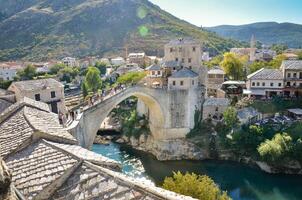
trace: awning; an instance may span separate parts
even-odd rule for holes
[[[160,85],[160,83],[158,82],[153,82],[152,85]]]
[[[252,94],[252,91],[244,89],[243,92],[243,94]]]

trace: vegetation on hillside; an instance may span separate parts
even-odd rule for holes
[[[244,25],[235,26],[225,25],[214,27],[210,27],[206,29],[217,33],[223,37],[235,39],[237,40],[249,42],[251,40],[251,36],[254,35],[261,43],[270,45],[275,44],[282,44],[291,48],[302,48],[302,42],[301,40],[302,36],[302,25],[290,23],[263,22],[259,22],[261,23],[256,23]]]
[[[88,55],[119,54],[124,53],[126,45],[130,51],[144,51],[148,54],[153,55],[162,54],[164,45],[168,40],[183,37],[191,37],[196,39],[203,43],[204,48],[214,54],[224,52],[235,46],[241,46],[241,43],[230,39],[224,39],[215,34],[199,28],[175,17],[146,0],[118,0],[105,2],[101,1],[77,0],[66,3],[60,0],[39,0],[35,1],[27,1],[22,3],[1,1],[1,9],[6,11],[6,14],[0,17],[6,19],[0,21],[0,30],[7,30],[0,32],[0,61],[20,59],[34,60],[46,60],[52,58],[61,58],[65,56],[70,56],[83,57]],[[27,9],[31,7],[36,9]]]

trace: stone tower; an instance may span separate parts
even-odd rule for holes
[[[206,68],[202,66],[202,52],[201,43],[192,39],[179,38],[179,39],[172,40],[167,44],[165,46],[165,55],[164,60],[167,61],[175,61],[179,63],[183,67],[190,69],[196,73],[199,74],[199,82],[204,85],[205,85],[206,81],[206,72],[207,74]]]

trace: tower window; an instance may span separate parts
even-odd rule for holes
[[[55,91],[51,91],[51,98],[55,98],[56,96],[56,95]]]

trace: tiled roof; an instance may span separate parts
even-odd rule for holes
[[[42,199],[41,196],[44,192],[44,199],[48,199],[47,194],[55,189],[52,183],[57,180],[65,173],[75,167],[76,167],[79,160],[72,156],[58,150],[45,143],[45,142],[40,140],[40,141],[31,145],[6,159],[7,166],[9,167],[12,172],[12,180],[16,188],[28,199]]]
[[[302,60],[285,60],[284,62],[283,60],[281,67],[285,69],[300,70],[302,70]]]
[[[188,44],[195,45],[199,45],[201,44],[197,41],[191,38],[179,38],[177,39],[172,40],[167,44],[170,45],[179,45]]]
[[[81,159],[86,160],[92,163],[96,164],[100,166],[106,167],[112,169],[120,169],[119,163],[113,160],[96,153],[93,152],[83,148],[77,145],[73,145],[60,143],[56,143],[48,141],[47,142],[47,143],[57,147]]]
[[[62,126],[59,123],[57,115],[50,112],[48,106],[45,104],[47,106],[47,110],[40,110],[45,108],[44,103],[39,102],[35,104],[31,104],[30,101],[25,100],[21,102],[14,104],[5,110],[0,116],[0,156],[4,157],[18,149],[22,145],[30,143],[32,139],[40,138],[44,138],[52,140],[58,142],[62,142],[74,144],[78,142],[75,139],[71,134],[64,130]]]
[[[13,82],[12,84],[20,90],[34,90],[51,89],[55,89],[63,87],[63,84],[55,80],[55,79],[50,78],[48,79],[31,80],[25,81]]]
[[[147,70],[154,71],[161,70],[161,66],[156,64],[154,64],[145,69]]]
[[[281,70],[277,69],[265,69],[263,68],[255,72],[254,73],[247,76],[248,79],[259,80],[281,80],[283,79],[283,75]]]
[[[204,103],[203,106],[228,106],[230,103],[230,101],[226,98],[207,98]]]
[[[175,68],[173,67],[177,68],[181,66],[181,63],[176,61],[166,61],[161,63],[162,67],[169,68]]]
[[[224,70],[223,70],[220,68],[214,68],[209,70],[208,69],[208,74],[225,74]]]
[[[0,114],[7,108],[13,104],[13,103],[4,99],[1,99],[0,97]]]
[[[113,170],[119,169],[120,165],[114,161],[87,150],[79,146],[72,144],[73,140],[63,131],[59,128],[53,114],[46,110],[44,110],[34,105],[23,102],[15,105],[5,111],[5,114],[0,116],[0,148],[1,156],[4,155],[5,161],[12,173],[12,180],[15,187],[26,199],[65,199],[69,200],[80,199],[112,200],[123,199],[128,200],[132,199],[161,200],[192,200],[192,198],[180,195],[142,182],[129,177]]]
[[[56,192],[51,199],[53,200],[78,199],[89,199],[102,200],[106,199],[111,200],[123,199],[128,200],[137,200],[135,199],[146,200],[193,200],[193,198],[180,195],[145,183],[141,183],[134,179],[125,176],[118,172],[116,172],[100,167],[94,165],[87,162],[84,162],[77,170],[76,172],[72,174],[60,189],[56,191]]]
[[[187,68],[184,68],[180,70],[174,73],[173,73],[171,77],[174,78],[191,78],[198,77],[198,74]]]

